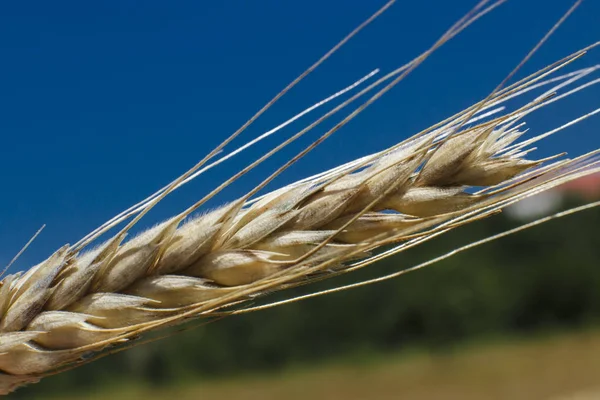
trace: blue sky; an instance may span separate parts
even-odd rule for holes
[[[0,176],[3,190],[0,199],[0,263],[5,264],[43,223],[48,225],[44,232],[14,268],[22,270],[45,257],[62,244],[71,243],[123,209],[156,190],[187,169],[247,119],[269,99],[385,1],[343,0],[179,1],[5,2],[0,5],[0,50],[2,57],[0,88]],[[402,83],[274,183],[282,184],[387,147],[486,96],[571,5],[571,0],[512,0],[481,20],[443,48]],[[475,4],[474,0],[400,1],[291,92],[246,132],[250,139],[378,67],[386,72],[406,62],[432,44],[436,38]],[[600,1],[587,0],[517,76],[523,76],[600,38]],[[193,183],[164,202],[140,224],[145,227],[185,208],[213,186],[316,116],[312,114],[286,131]],[[541,132],[600,106],[600,89],[594,87],[527,120],[533,133]],[[600,120],[596,117],[541,144],[539,156],[562,150],[574,155],[599,147]],[[242,194],[334,121],[330,122],[243,179],[209,204],[213,206]],[[580,68],[600,63],[600,50],[595,50],[572,68]]]

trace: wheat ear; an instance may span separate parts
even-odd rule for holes
[[[20,385],[37,380],[63,366],[76,365],[86,355],[126,341],[140,333],[181,322],[189,318],[216,316],[264,293],[303,284],[360,268],[378,259],[416,245],[463,224],[491,215],[513,202],[600,169],[596,151],[571,160],[528,160],[529,146],[552,132],[545,133],[527,141],[517,142],[523,133],[521,120],[531,112],[587,86],[583,85],[558,96],[546,93],[514,111],[498,113],[503,102],[539,87],[558,82],[551,91],[560,89],[590,74],[596,67],[549,79],[549,75],[583,55],[581,51],[511,86],[496,90],[480,103],[391,148],[251,200],[272,176],[244,197],[214,211],[191,217],[203,200],[178,215],[126,241],[128,227],[92,250],[79,251],[81,246],[65,246],[23,274],[5,276],[0,287],[0,392],[5,393]],[[373,257],[371,252],[389,243],[397,246]],[[159,195],[144,205],[144,212],[161,199]],[[461,27],[473,21],[467,17]],[[444,40],[458,32],[455,28]],[[179,185],[189,174],[175,182]],[[323,137],[306,150],[318,145]]]

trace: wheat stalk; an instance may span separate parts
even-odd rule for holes
[[[499,86],[486,99],[391,148],[258,197],[253,197],[272,179],[382,95],[446,41],[494,7],[487,8],[479,6],[446,33],[434,46],[417,59],[373,84],[339,108],[393,78],[391,82],[305,150],[245,196],[218,209],[196,216],[190,215],[206,201],[275,151],[304,134],[304,129],[183,212],[125,242],[124,238],[133,225],[166,195],[196,176],[196,172],[228,143],[229,139],[191,170],[160,192],[104,225],[74,246],[67,245],[23,274],[8,275],[1,281],[0,293],[0,393],[5,393],[24,383],[35,381],[65,366],[78,365],[83,356],[129,340],[135,335],[190,319],[256,310],[239,305],[262,294],[357,270],[373,262],[436,237],[456,227],[493,214],[512,203],[578,177],[599,171],[598,151],[573,159],[527,159],[532,144],[572,123],[522,142],[517,141],[524,134],[522,119],[531,112],[587,87],[590,82],[558,95],[550,94],[589,75],[597,66],[550,78],[550,75],[582,56],[582,50],[504,89]],[[503,104],[530,91],[554,83],[551,90],[511,112],[504,111]],[[113,237],[89,251],[89,244],[107,230],[136,212],[138,216]],[[379,255],[370,253],[389,243],[396,246]],[[578,118],[573,123],[595,114],[597,110]]]

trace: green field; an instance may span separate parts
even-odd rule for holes
[[[523,340],[481,343],[438,353],[401,353],[384,358],[361,361],[357,360],[311,368],[306,367],[286,370],[280,373],[212,380],[195,383],[182,384],[167,388],[113,387],[99,392],[47,398],[68,400],[83,399],[97,400],[101,399],[122,400],[128,399],[224,400],[265,400],[286,399],[293,400],[342,399],[347,400],[370,399],[443,399],[447,400],[504,399],[521,399],[584,400],[600,398],[600,331],[590,331]]]

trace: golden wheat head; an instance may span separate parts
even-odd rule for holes
[[[560,76],[555,73],[584,54],[581,50],[512,85],[497,88],[481,102],[390,148],[258,197],[257,193],[272,179],[363,110],[418,66],[429,54],[500,3],[483,1],[442,36],[430,49],[406,65],[381,78],[231,178],[190,208],[126,241],[126,233],[161,199],[206,169],[209,161],[245,129],[266,107],[191,170],[151,197],[108,222],[73,246],[66,245],[27,272],[5,276],[0,285],[0,392],[5,393],[20,385],[82,362],[84,356],[123,343],[142,333],[178,323],[190,318],[209,317],[243,309],[245,302],[263,294],[349,272],[433,238],[456,227],[493,214],[519,200],[600,169],[596,151],[570,160],[559,155],[541,160],[530,157],[531,145],[545,137],[599,111],[595,111],[565,125],[522,142],[523,120],[529,113],[581,90],[591,83],[577,84],[597,69],[596,65]],[[245,196],[215,210],[192,216],[206,201],[275,152],[374,89],[375,93],[342,121]],[[274,99],[267,107],[393,3],[389,3],[330,51]],[[544,90],[539,96],[510,112],[504,103],[535,90]],[[116,234],[93,248],[90,244],[109,229],[132,216],[136,217]],[[383,246],[392,246],[383,253],[376,253]]]

